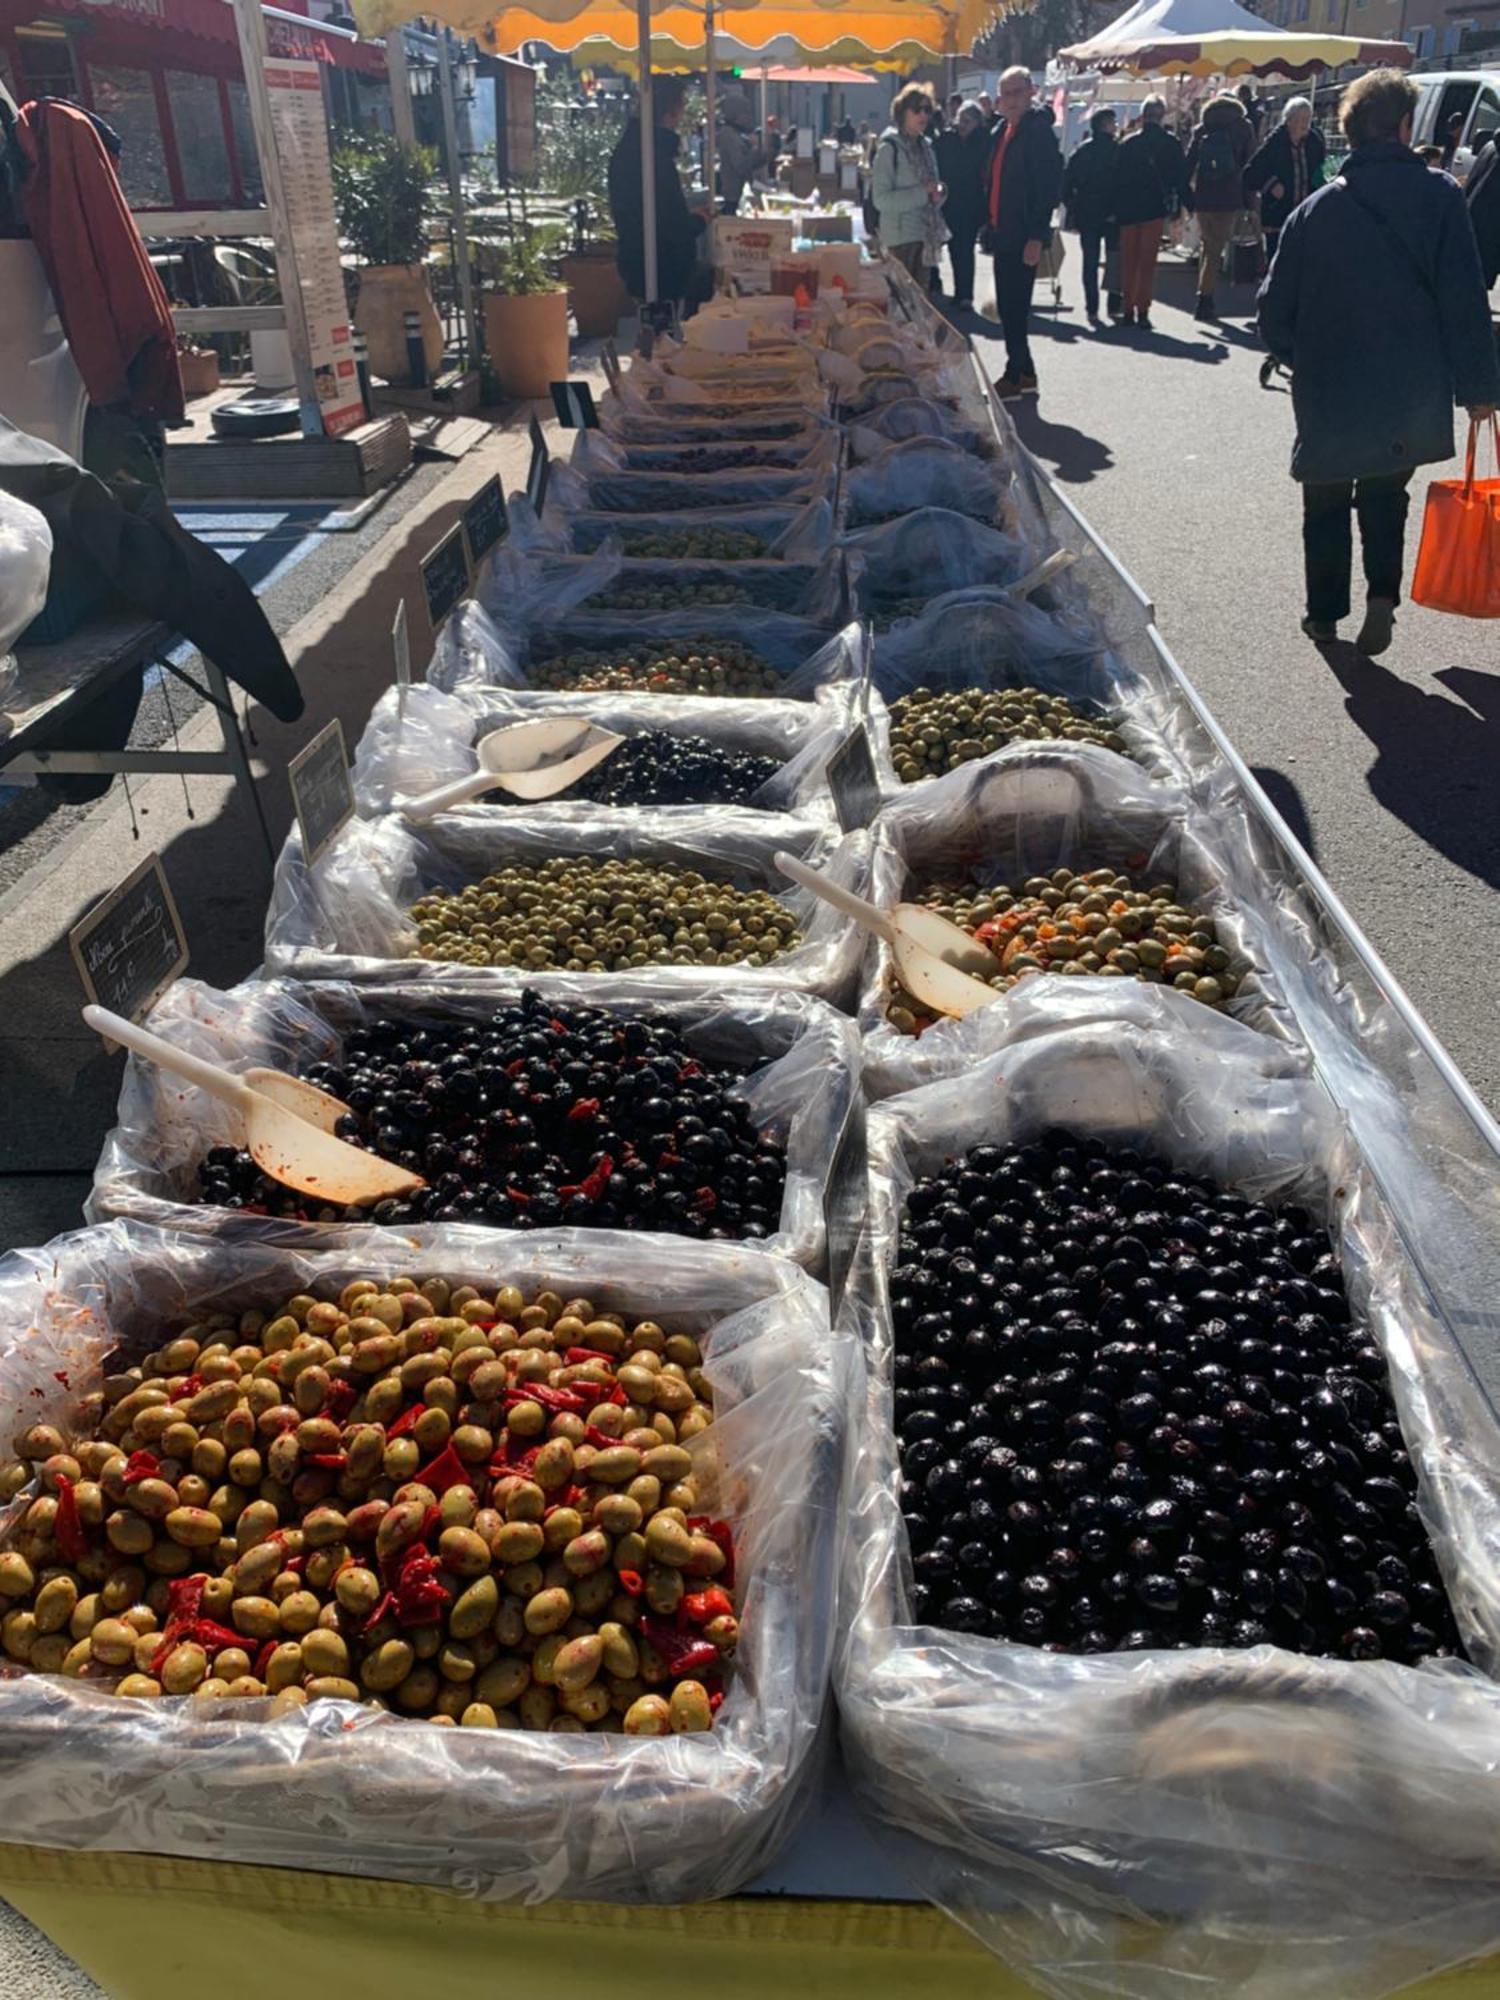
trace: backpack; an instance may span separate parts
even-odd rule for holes
[[[1238,171],[1234,145],[1227,128],[1220,126],[1206,131],[1200,147],[1196,175],[1197,182],[1200,187],[1205,183],[1219,183],[1233,180]]]
[[[876,237],[879,232],[879,213],[873,197],[874,158],[872,158],[869,177],[861,198],[862,217],[867,237]],[[879,142],[889,146],[894,154],[896,150],[896,141],[888,135]]]

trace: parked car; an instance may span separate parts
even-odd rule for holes
[[[1413,145],[1441,145],[1453,114],[1462,113],[1464,121],[1460,143],[1449,167],[1456,180],[1465,181],[1478,146],[1489,133],[1500,129],[1500,68],[1415,73],[1412,79],[1420,93],[1413,134]]]

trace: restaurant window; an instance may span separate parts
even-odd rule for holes
[[[16,31],[21,70],[19,97],[23,100],[48,96],[80,101],[80,93],[71,40],[65,32],[40,28],[22,28]]]
[[[243,81],[236,79],[227,83],[233,133],[243,195],[248,204],[259,205],[264,202],[264,189],[251,117],[247,90]]]
[[[89,76],[95,112],[113,128],[121,142],[121,153],[116,163],[123,190],[132,206],[171,208],[175,203],[165,154],[152,75],[144,69],[89,64]]]
[[[233,199],[233,187],[216,77],[169,69],[165,77],[185,200],[191,204],[225,205]]]

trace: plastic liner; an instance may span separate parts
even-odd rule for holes
[[[797,506],[819,498],[831,499],[837,481],[837,460],[818,460],[802,468],[750,468],[695,474],[626,471],[585,473],[568,466],[555,467],[548,490],[560,508],[570,512],[586,508],[632,513],[712,510],[742,506]]]
[[[705,1361],[719,1415],[700,1452],[714,1505],[735,1531],[743,1630],[734,1677],[712,1733],[661,1739],[437,1729],[354,1704],[322,1702],[270,1721],[265,1702],[138,1701],[62,1676],[7,1675],[0,1683],[0,1752],[6,1769],[6,1839],[40,1846],[176,1854],[432,1883],[475,1898],[536,1903],[556,1898],[677,1903],[729,1893],[754,1876],[792,1831],[816,1772],[834,1631],[836,1499],[850,1386],[847,1342],[829,1337],[823,1289],[790,1263],[724,1246],[646,1243],[619,1233],[542,1232],[519,1238],[462,1226],[362,1233],[357,1245],[316,1252],[184,1237],[118,1221],[8,1256],[0,1266],[0,1401],[8,1412],[72,1429],[72,1413],[116,1344],[142,1354],[203,1310],[242,1310],[302,1291],[326,1292],[359,1275],[442,1275],[560,1290],[707,1334]]]
[[[995,442],[987,426],[981,427],[940,399],[923,396],[905,396],[880,406],[846,426],[851,457],[858,462],[876,456],[892,443],[918,438],[933,438],[950,442],[967,451],[986,457],[995,456]]]
[[[444,691],[484,685],[525,689],[531,663],[575,651],[657,644],[667,647],[706,640],[737,641],[786,678],[781,694],[755,700],[783,700],[799,707],[825,693],[849,689],[862,673],[868,640],[861,626],[852,623],[830,637],[826,627],[786,614],[743,607],[712,607],[648,617],[619,613],[581,612],[560,601],[554,611],[544,597],[531,604],[533,628],[500,623],[470,599],[446,620],[427,671],[427,683]],[[550,701],[588,705],[598,698],[594,693],[536,689]],[[675,699],[700,702],[718,697],[644,697],[639,698],[664,703]]]
[[[679,608],[699,613],[759,607],[831,626],[841,617],[842,583],[839,567],[824,553],[812,559],[727,562],[622,558],[617,540],[609,539],[594,555],[570,556],[535,552],[528,558],[517,551],[501,559],[478,593],[484,607],[535,630],[554,615],[551,609],[608,612],[620,619],[623,610],[597,601],[612,592],[722,585],[736,593],[734,598]],[[658,612],[628,612],[629,617],[668,615],[673,606]]]
[[[634,858],[673,865],[774,893],[796,913],[804,942],[766,965],[729,967],[663,966],[647,969],[665,1004],[725,989],[810,992],[837,1005],[852,991],[862,946],[855,926],[810,893],[790,886],[773,865],[777,849],[786,849],[861,893],[868,873],[868,835],[837,836],[829,826],[794,817],[719,807],[683,812],[662,827],[603,811],[560,824],[555,816],[452,813],[415,830],[394,819],[352,821],[310,872],[304,863],[299,831],[292,828],[278,861],[267,924],[266,970],[293,977],[391,984],[419,979],[426,985],[499,989],[511,975],[505,968],[478,968],[411,957],[417,935],[406,911],[419,897],[434,890],[456,890],[505,865],[538,865],[561,854],[595,859]],[[610,991],[623,974],[580,975],[580,991]]]
[[[1176,787],[1154,784],[1127,761],[1097,746],[1017,746],[905,791],[905,796],[885,806],[876,821],[870,875],[872,901],[889,906],[932,880],[972,878],[1018,886],[1028,877],[1064,866],[1125,868],[1141,883],[1173,880],[1184,905],[1211,915],[1242,982],[1225,1009],[1235,1021],[1286,1042],[1298,1041],[1268,967],[1271,951],[1251,883],[1240,902],[1228,857],[1212,826]],[[885,1012],[894,992],[890,947],[871,938],[865,952],[859,1007],[865,1084],[871,1097],[885,1097],[953,1073],[956,1064],[994,1046],[1014,997],[1038,989],[1029,1004],[1045,1019],[1055,988],[1134,988],[1151,995],[1164,1026],[1190,1020],[1205,1004],[1168,987],[1121,979],[1040,974],[1022,981],[964,1024],[941,1019],[915,1038],[889,1026]],[[1102,996],[1071,1005],[1103,1016],[1112,1013],[1112,1001]]]
[[[653,472],[659,476],[797,470],[807,473],[835,464],[842,448],[838,428],[817,424],[790,438],[754,443],[636,445],[611,439],[598,430],[579,432],[570,461],[572,469],[590,481],[612,474]],[[738,463],[735,456],[751,449],[758,455],[755,464]],[[691,453],[691,463],[679,465],[678,460]]]
[[[871,704],[878,772],[883,790],[900,798],[910,789],[899,781],[890,757],[890,705],[915,688],[997,688],[1030,685],[1064,697],[1093,713],[1112,717],[1133,758],[1148,770],[1176,780],[1182,776],[1161,696],[1106,643],[1098,627],[1074,611],[1044,610],[1034,602],[1014,600],[1001,589],[975,586],[934,599],[917,618],[875,635],[871,672],[873,693]],[[866,550],[866,577],[880,577],[883,565]]]
[[[1495,1420],[1411,1265],[1373,1180],[1319,1085],[1267,1073],[1224,1046],[1223,1023],[1210,1017],[1162,1035],[1100,1022],[1017,1043],[951,1080],[878,1106],[870,1115],[870,1255],[849,1295],[848,1320],[862,1335],[868,1375],[846,1489],[845,1633],[837,1673],[844,1753],[860,1801],[897,1829],[913,1884],[1056,2000],[1181,2000],[1370,2000],[1500,1942],[1500,1889],[1492,1863],[1500,1833],[1500,1692],[1491,1681],[1500,1631],[1500,1461]],[[1019,1143],[1058,1125],[1149,1150],[1261,1200],[1302,1202],[1328,1219],[1356,1313],[1384,1350],[1429,1529],[1474,1667],[1451,1661],[1416,1668],[1305,1658],[1272,1647],[1071,1656],[909,1624],[910,1559],[899,1508],[889,1385],[892,1344],[887,1280],[901,1208],[913,1178],[978,1143]]]
[[[884,452],[845,472],[843,485],[845,525],[851,529],[874,525],[890,517],[907,514],[921,507],[942,507],[989,523],[1003,520],[1007,509],[1008,476],[992,462],[980,460],[958,445],[939,438],[916,437],[889,445]]]
[[[366,991],[345,983],[306,985],[280,980],[255,980],[222,992],[192,979],[176,982],[151,1014],[150,1026],[170,1041],[237,1072],[259,1064],[303,1074],[311,1063],[339,1060],[348,1032],[368,1022],[390,1018],[482,1021],[529,989],[562,1006],[606,1007],[624,1019],[671,1014],[697,1056],[742,1067],[748,1073],[734,1094],[748,1104],[758,1129],[784,1145],[787,1182],[778,1232],[754,1246],[821,1274],[825,1249],[822,1201],[827,1168],[858,1080],[858,1048],[853,1023],[818,1000],[796,993],[721,992],[667,1003],[650,979],[622,977],[600,996],[580,977],[513,975],[502,990],[426,992],[417,986]],[[196,1204],[197,1168],[211,1146],[239,1143],[239,1124],[228,1108],[133,1057],[128,1059],[115,1124],[106,1139],[85,1213],[91,1222],[119,1216],[222,1238],[321,1246],[332,1240],[356,1241],[369,1224],[301,1223]],[[686,1239],[663,1233],[665,1247]]]
[[[618,542],[627,560],[633,556],[633,545],[640,537],[678,530],[728,532],[751,535],[760,546],[760,559],[812,565],[826,561],[833,542],[833,506],[828,499],[814,501],[795,511],[786,508],[752,507],[716,510],[710,521],[698,509],[668,510],[649,516],[626,512],[578,511],[565,519],[563,548],[570,554],[590,554],[608,539]]]
[[[702,737],[728,748],[779,759],[782,767],[745,802],[758,809],[827,818],[833,811],[825,767],[850,727],[846,704],[833,699],[803,703],[763,699],[731,699],[602,693],[586,696],[465,685],[449,696],[428,685],[408,689],[403,703],[397,690],[389,690],[378,700],[354,755],[353,780],[357,805],[365,816],[398,809],[403,802],[470,774],[479,768],[474,746],[489,731],[549,714],[584,715],[600,726],[628,736],[650,731]],[[527,805],[499,792],[463,807],[469,813],[553,812],[563,819],[609,812],[656,817],[694,808],[646,806],[609,808],[564,798]]]
[[[879,623],[889,619],[889,608],[905,600],[916,600],[924,606],[934,598],[976,586],[1004,587],[1017,581],[1037,564],[1040,552],[1022,539],[944,507],[920,508],[905,517],[843,535],[840,545],[863,564],[859,593],[861,607]]]

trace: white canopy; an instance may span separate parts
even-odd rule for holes
[[[1091,39],[1059,51],[1061,59],[1076,68],[1126,69],[1136,73],[1308,76],[1320,69],[1349,62],[1408,65],[1413,58],[1409,45],[1399,42],[1368,42],[1352,36],[1299,32],[1277,27],[1233,0],[1138,0]]]

